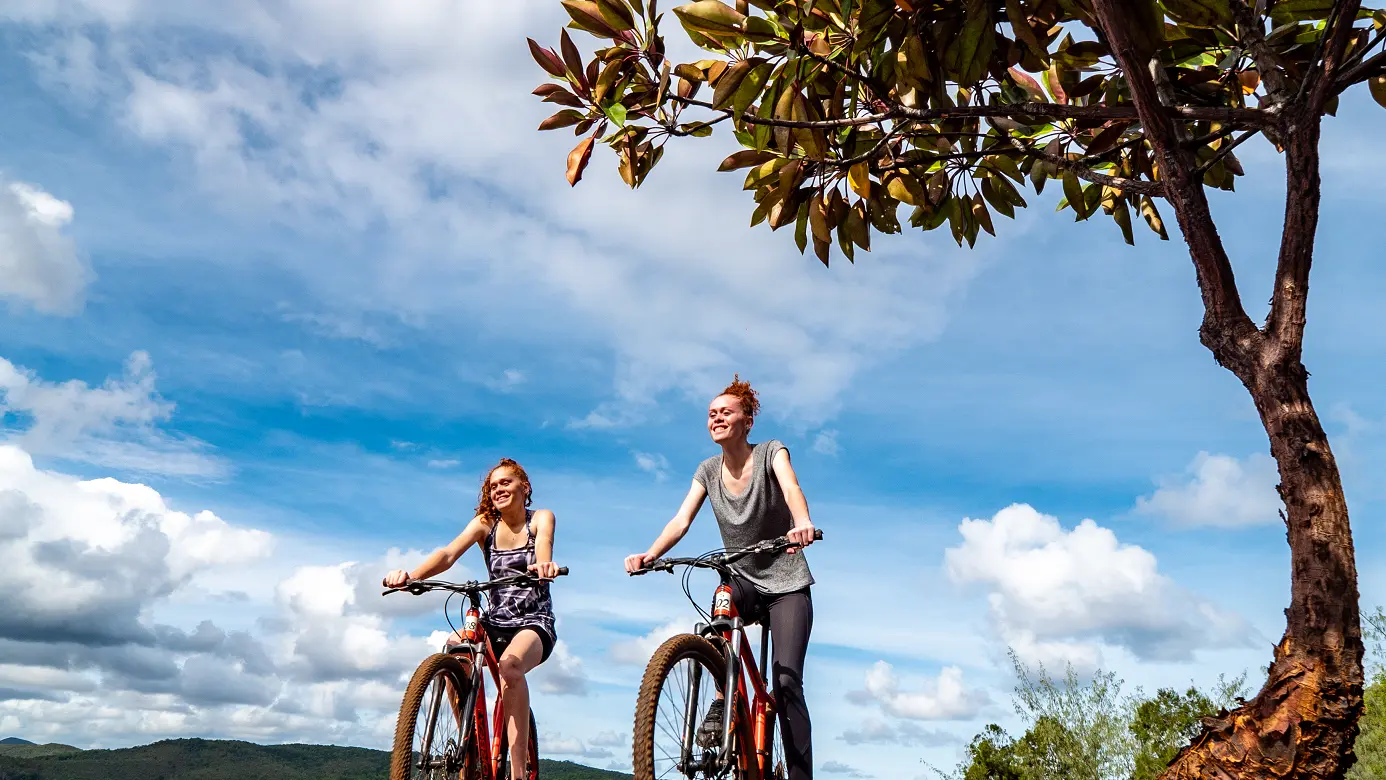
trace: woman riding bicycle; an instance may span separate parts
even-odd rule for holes
[[[684,537],[706,498],[710,498],[725,547],[743,547],[784,535],[803,548],[813,543],[814,531],[806,501],[783,443],[773,439],[753,445],[747,441],[760,405],[755,391],[737,376],[709,405],[707,426],[712,440],[721,446],[723,452],[700,463],[681,508],[646,552],[626,557],[625,569],[632,574],[663,555]],[[814,581],[804,554],[767,557],[756,555],[735,564],[732,586],[736,610],[749,623],[767,624],[773,643],[773,677],[789,780],[809,780],[812,775],[811,724],[803,692],[802,674],[813,617],[810,589]],[[704,720],[697,739],[705,746],[719,740],[723,703],[717,698]]]
[[[491,580],[531,572],[546,580],[557,576],[559,568],[552,560],[555,514],[547,509],[531,510],[532,488],[525,470],[514,460],[505,458],[484,477],[474,518],[452,542],[434,552],[412,572],[394,570],[384,580],[385,587],[401,588],[413,580],[430,578],[449,569],[474,543],[481,547]],[[498,659],[502,699],[510,749],[511,780],[521,780],[529,776],[526,767],[530,719],[526,674],[549,658],[556,641],[555,621],[547,582],[534,586],[503,587],[490,594],[488,611],[480,618]],[[448,639],[449,646],[463,641],[455,631]]]

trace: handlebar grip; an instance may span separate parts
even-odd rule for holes
[[[564,576],[568,575],[569,571],[568,567],[560,567],[557,572],[557,576]]]
[[[814,534],[814,540],[818,541],[823,539],[823,533],[821,529],[815,529]]]

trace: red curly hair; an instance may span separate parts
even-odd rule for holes
[[[493,504],[489,492],[493,473],[502,468],[509,468],[524,488],[525,492],[525,507],[531,506],[532,500],[532,488],[530,480],[526,472],[518,462],[509,458],[502,458],[496,465],[486,472],[481,485],[478,503],[474,514],[494,523],[500,519],[500,512]]]
[[[734,374],[733,381],[718,395],[731,395],[740,401],[744,414],[754,419],[760,410],[760,404],[757,393],[748,382],[741,380],[738,373]]]

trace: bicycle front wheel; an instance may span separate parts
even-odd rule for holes
[[[405,692],[397,722],[390,767],[390,780],[471,780],[479,775],[475,741],[471,733],[463,733],[460,707],[470,685],[470,676],[466,667],[456,656],[435,654],[425,659],[416,670]]]
[[[682,634],[669,639],[655,652],[647,666],[639,692],[633,730],[633,765],[636,780],[662,780],[666,778],[711,778],[717,774],[716,759],[719,747],[700,747],[696,735],[713,702],[722,692],[725,682],[725,662],[723,656],[705,638],[692,634]]]

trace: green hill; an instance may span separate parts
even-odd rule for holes
[[[0,756],[14,758],[37,758],[74,752],[79,749],[69,745],[55,743],[43,744],[37,744],[23,740],[11,739],[4,741],[0,741]]]
[[[110,750],[81,750],[63,745],[8,744],[0,747],[0,780],[382,780],[387,776],[388,752],[358,748],[315,745],[286,745],[264,746],[246,742],[223,740],[181,739],[163,741],[139,747]],[[545,780],[619,780],[631,776],[572,763],[541,759],[539,776]],[[15,755],[27,749],[38,749],[39,754]]]

